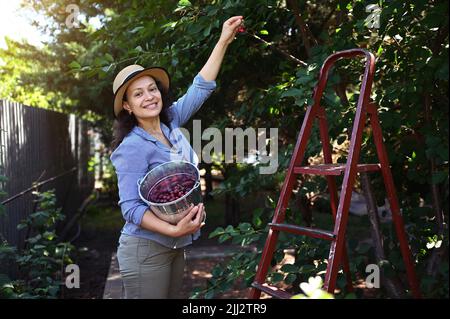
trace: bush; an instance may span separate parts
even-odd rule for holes
[[[60,291],[60,287],[63,281],[62,276],[64,273],[64,264],[72,263],[70,255],[74,247],[69,242],[58,242],[55,227],[56,223],[64,219],[64,215],[61,214],[61,209],[55,207],[56,199],[53,190],[40,193],[36,192],[32,193],[37,197],[38,208],[37,211],[31,214],[16,227],[20,230],[26,230],[30,236],[25,240],[26,244],[24,249],[19,251],[17,248],[9,245],[4,238],[0,245],[0,262],[7,263],[19,269],[17,277],[11,280],[7,274],[0,274],[0,298],[57,298]]]

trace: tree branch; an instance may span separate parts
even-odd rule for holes
[[[319,30],[322,30],[331,18],[335,11],[336,11],[336,7],[338,6],[334,5],[332,9],[325,18],[321,24],[319,28]]]
[[[252,33],[247,33],[257,40],[265,44],[266,46],[272,50],[281,54],[289,60],[296,63],[297,64],[299,64],[303,66],[307,66],[309,65],[305,62],[295,57],[289,53],[277,47],[272,43],[268,42],[256,35]]]

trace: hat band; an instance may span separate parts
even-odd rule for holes
[[[137,70],[139,71],[135,71],[128,75],[122,83],[125,83],[135,76],[143,71],[144,70]]]

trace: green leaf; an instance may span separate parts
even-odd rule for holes
[[[68,66],[72,69],[80,69],[81,67],[81,65],[76,61],[72,61]]]
[[[380,44],[377,51],[376,55],[378,56],[382,56],[381,55],[383,52],[383,48],[381,44]]]
[[[239,228],[241,232],[246,232],[251,230],[252,229],[251,224],[247,223],[240,223],[238,227]]]
[[[263,223],[261,218],[258,216],[253,216],[252,221],[253,225],[257,228],[261,227],[262,223]]]
[[[235,236],[233,236],[232,243],[235,244],[241,244],[244,240],[245,236],[239,235]]]
[[[303,94],[303,90],[302,90],[295,88],[291,88],[281,94],[281,98],[288,97],[292,97],[299,96]]]
[[[263,35],[267,35],[270,33],[266,30],[260,30],[260,32],[259,33]]]
[[[224,234],[220,236],[218,240],[219,243],[222,243],[231,238],[232,237],[228,234]]]
[[[204,30],[203,34],[206,38],[207,37],[211,34],[210,33],[212,25],[210,25]]]
[[[219,9],[219,7],[212,7],[208,12],[207,16],[208,14],[208,16],[212,16],[216,15]],[[218,22],[218,20],[215,21]]]
[[[280,273],[274,273],[271,275],[271,279],[273,283],[275,283],[283,281],[284,277],[284,275]]]
[[[280,270],[284,272],[293,273],[297,273],[299,269],[299,267],[293,264],[284,264],[281,268]]]
[[[107,53],[105,55],[105,59],[110,62],[114,62],[114,59],[111,54]]]
[[[130,31],[129,32],[133,34],[136,33],[141,30],[145,28],[143,26],[139,26],[137,27],[136,27]]]
[[[192,25],[189,29],[189,33],[193,35],[195,35],[200,32],[203,28],[203,26],[199,23]]]
[[[171,22],[169,22],[161,26],[161,28],[174,28],[176,26],[177,22],[178,21],[173,22],[172,20]]]
[[[181,0],[178,2],[178,6],[181,7],[188,7],[192,6],[191,2],[188,0]]]
[[[310,75],[304,75],[300,77],[296,80],[296,82],[295,83],[299,85],[303,85],[307,84],[313,80],[313,77]],[[303,89],[301,92],[303,93]]]
[[[17,226],[17,230],[21,230],[27,228],[28,226],[28,224],[26,223],[19,223]]]
[[[226,233],[234,233],[235,231],[233,226],[232,225],[228,225],[225,230]]]
[[[46,231],[43,235],[44,238],[50,241],[52,241],[56,236],[54,232],[50,232]]]
[[[291,284],[296,280],[297,276],[296,274],[292,273],[291,273],[287,275],[285,279],[286,284]]]
[[[221,227],[219,227],[214,230],[214,231],[210,233],[208,238],[212,238],[223,234],[226,231]]]
[[[311,265],[304,265],[300,267],[299,272],[300,273],[310,273],[316,270],[315,266]]]

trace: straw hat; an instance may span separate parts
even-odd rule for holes
[[[113,83],[114,103],[114,114],[116,118],[123,108],[122,104],[123,102],[123,97],[127,89],[131,82],[139,77],[146,75],[151,76],[156,81],[160,82],[163,88],[167,92],[170,87],[170,77],[168,73],[164,68],[160,67],[153,67],[145,68],[139,65],[129,65],[121,70],[116,76]]]

